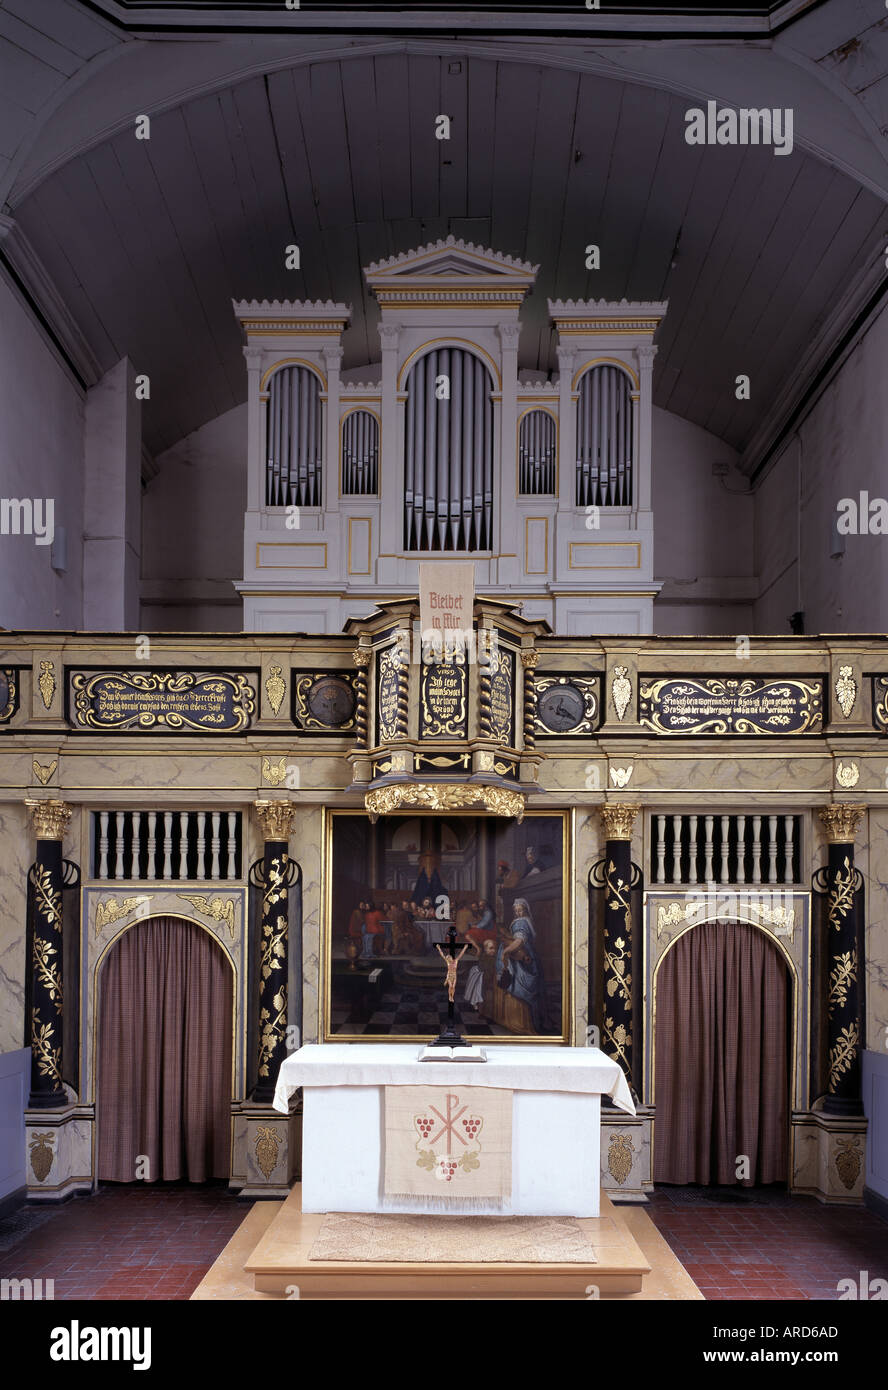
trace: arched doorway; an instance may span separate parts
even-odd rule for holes
[[[96,1111],[98,1180],[123,1182],[184,1180],[199,1182],[230,1176],[230,1104],[232,1092],[232,1030],[233,974],[227,955],[211,935],[194,922],[174,917],[158,917],[135,924],[112,943],[99,974]]]
[[[769,1184],[788,1180],[792,990],[790,973],[778,945],[759,929],[736,921],[713,921],[692,928],[675,941],[661,961],[655,978],[655,1082],[654,1181],[679,1184]]]

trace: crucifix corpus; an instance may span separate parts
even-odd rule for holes
[[[458,966],[459,962],[469,948],[469,944],[464,944],[457,955],[456,925],[451,921],[448,930],[448,937],[446,947],[437,944],[436,949],[446,966],[445,982],[448,998],[447,1026],[445,1030],[428,1045],[432,1047],[458,1048],[471,1046],[455,1030],[454,1006]],[[475,947],[476,956],[481,952]]]

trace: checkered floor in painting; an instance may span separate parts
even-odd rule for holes
[[[334,1005],[332,1016],[333,1031],[366,1036],[393,1035],[423,1035],[436,1036],[445,1029],[447,1018],[447,1005],[440,983],[426,987],[418,986],[406,991],[384,993],[379,1000],[381,1007],[373,1011],[368,1019],[362,1020],[350,1009]],[[507,1030],[483,1017],[473,1007],[458,999],[455,1005],[455,1027],[474,1036],[508,1036]]]

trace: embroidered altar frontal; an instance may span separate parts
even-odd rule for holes
[[[435,1205],[452,1201],[504,1201],[512,1195],[512,1090],[484,1087],[439,1087],[423,1086],[385,1086],[385,1136],[384,1191],[386,1197],[420,1197]]]

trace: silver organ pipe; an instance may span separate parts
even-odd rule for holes
[[[266,504],[270,506],[296,505],[304,507],[321,505],[322,435],[322,419],[319,379],[309,368],[288,365],[275,372],[270,381],[267,408],[267,469]]]
[[[541,409],[531,409],[522,418],[519,431],[519,493],[526,495],[554,495],[555,487],[554,455],[555,451],[555,427],[553,419],[549,412]]]
[[[632,500],[632,457],[633,449],[630,380],[626,372],[610,363],[590,367],[580,379],[577,410],[576,505],[629,506]]]
[[[369,410],[355,410],[346,415],[342,427],[342,461],[341,490],[343,495],[375,495],[377,490],[379,435],[378,419]],[[412,509],[414,448],[413,435],[413,414],[408,400],[407,425],[407,452],[405,478],[405,492],[408,498],[408,507]]]
[[[414,364],[408,376],[405,440],[405,545],[409,550],[474,550],[490,548],[492,537],[493,479],[493,412],[490,377],[482,360],[467,350],[453,347],[432,349]],[[449,395],[438,399],[435,387],[439,375],[449,380]]]

